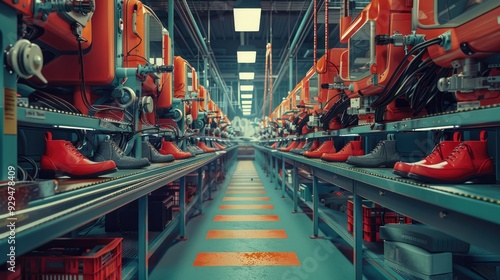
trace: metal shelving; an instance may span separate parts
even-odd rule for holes
[[[116,132],[131,132],[132,130],[131,124],[122,122],[104,119],[73,113],[50,109],[30,106],[31,107],[17,107],[17,117],[18,125],[28,127],[39,127],[62,128],[60,129],[68,128],[77,129],[79,128],[89,130]]]
[[[115,174],[116,177],[111,177],[83,182],[76,180],[72,182],[80,186],[75,190],[63,192],[39,201],[33,201],[25,210],[19,210],[16,214],[19,219],[16,223],[16,254],[21,255],[36,247],[73,230],[136,199],[143,200],[154,190],[197,170],[223,157],[227,157],[229,161],[234,159],[237,147],[229,147],[226,153],[215,153],[199,155],[193,158],[165,164],[157,164],[143,170],[121,171]],[[185,217],[178,217],[147,247],[148,256],[152,254],[179,223],[185,222]],[[7,237],[10,234],[3,229],[0,235],[0,246],[7,246]],[[138,211],[141,221],[147,220],[147,216]],[[187,205],[188,209],[192,208],[197,200],[197,198]],[[1,256],[0,261],[7,262],[6,256]],[[63,184],[71,185],[71,179]],[[0,219],[4,220],[7,214],[3,214]],[[124,275],[130,272],[124,271]],[[205,186],[204,190],[210,189]]]
[[[300,136],[291,135],[286,138],[288,140],[295,138],[319,138],[341,136],[358,135],[375,133],[404,132],[436,129],[443,128],[456,129],[480,127],[497,126],[500,122],[500,104],[497,104],[468,110],[448,112],[411,119],[407,119],[399,121],[384,124],[364,125],[330,131],[319,131]]]
[[[255,149],[259,155],[260,164],[277,178],[278,160],[282,160],[282,169],[288,162],[295,168],[303,169],[312,174],[315,181],[319,179],[340,187],[354,194],[354,238],[340,231],[339,235],[354,247],[355,251],[362,250],[361,216],[361,197],[367,199],[436,228],[451,235],[494,253],[500,253],[500,244],[497,239],[500,231],[500,220],[497,215],[500,211],[500,184],[478,185],[458,184],[454,185],[446,184],[426,184],[394,175],[391,168],[358,168],[345,163],[334,163],[323,161],[319,159],[311,159],[291,153],[282,152],[256,145]],[[420,119],[406,120],[385,125],[384,131],[372,131],[368,125],[335,131],[330,136],[337,136],[349,134],[382,133],[433,129],[433,127],[451,126],[457,128],[489,127],[500,123],[500,119],[491,118],[492,114],[500,115],[500,106],[492,106],[487,108],[456,113],[425,117]],[[313,211],[313,233],[317,231],[317,221],[318,217],[322,219],[335,230],[339,225],[313,203],[305,202]],[[362,261],[358,254],[354,261],[356,279],[361,279],[362,275],[361,265]],[[293,192],[293,187],[282,184],[283,191],[288,187]],[[370,258],[374,256],[368,256],[365,251],[365,258]]]

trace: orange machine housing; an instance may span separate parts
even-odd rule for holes
[[[498,44],[498,39],[500,35],[500,26],[499,22],[500,14],[500,1],[469,1],[471,6],[463,6],[464,11],[457,12],[457,16],[444,23],[439,22],[438,13],[439,15],[438,5],[433,1],[425,1],[417,0],[417,34],[425,34],[427,40],[438,37],[446,32],[451,32],[451,50],[446,50],[442,46],[434,45],[428,48],[429,54],[435,63],[443,67],[451,67],[452,62],[459,59],[470,58],[482,58],[500,52],[500,44]],[[474,53],[465,53],[460,47],[465,42]],[[473,15],[472,19],[469,15]]]
[[[198,92],[198,85],[196,77],[196,72],[194,68],[185,60],[179,56],[175,56],[174,59],[174,98],[185,98],[187,93],[192,92]]]
[[[95,11],[92,18],[92,24],[83,29],[91,28],[91,36],[92,47],[85,49],[83,54],[85,77],[86,85],[110,85],[115,77],[115,59],[116,55],[115,44],[115,10],[114,1],[96,1]],[[70,49],[72,53],[55,55],[54,58],[49,60],[45,59],[45,64],[42,71],[45,78],[49,81],[49,85],[59,86],[70,85],[81,85],[81,73],[79,65],[78,50],[75,37],[72,34],[67,41],[73,40],[75,43]],[[49,24],[53,27],[60,29],[67,29],[60,26]],[[52,44],[59,41],[51,38]],[[96,64],[97,60],[100,63]]]
[[[374,34],[394,34],[396,31],[402,34],[410,34],[411,30],[411,17],[412,1],[402,0],[373,0],[366,6],[352,23],[348,24],[352,18],[348,17],[342,18],[340,22],[340,41],[349,44],[350,55],[354,54],[350,51],[354,47],[350,40],[365,24],[369,25],[372,21],[375,27]],[[352,82],[354,90],[348,94],[350,98],[377,94],[381,92],[383,87],[388,81],[393,74],[405,55],[404,48],[391,45],[381,46],[376,45],[375,48],[375,57],[365,67],[369,67],[369,72],[368,76],[356,78],[350,76],[349,79]],[[349,67],[355,58],[353,57],[349,59]],[[353,73],[354,69],[349,69],[349,73]],[[373,38],[366,41],[373,41]]]
[[[340,77],[343,81],[345,77],[348,77],[348,69],[342,65],[341,61],[342,57],[349,58],[346,55],[348,49],[342,48],[333,48],[327,51],[330,53],[328,55],[329,61],[326,61],[325,55],[318,60],[318,68],[326,69],[326,72],[319,74],[319,83],[320,85],[318,97],[318,102],[320,102],[321,106],[320,110],[315,111],[319,113],[326,113],[340,100],[343,90],[337,89],[325,89],[321,88],[321,84],[333,84],[336,77]],[[338,120],[338,118],[334,117],[328,123],[328,129],[333,130],[342,128],[342,124]],[[344,82],[344,86],[348,86],[349,82]]]
[[[446,13],[447,18],[440,19],[439,3],[435,5],[433,1],[417,1],[417,12],[416,22],[418,34],[424,34],[427,40],[437,37],[447,32],[451,37],[449,49],[439,45],[433,45],[428,48],[429,55],[435,63],[443,67],[450,67],[454,65],[461,64],[466,59],[481,60],[500,53],[500,44],[497,43],[500,36],[500,1],[472,1],[460,3],[455,3],[454,7],[451,13]],[[455,92],[455,96],[458,102],[473,102],[478,101],[481,106],[496,104],[500,103],[500,91],[483,88],[471,91]],[[491,76],[500,76],[500,72],[494,68],[486,75]],[[484,66],[489,63],[483,63]],[[471,63],[478,63],[473,61]]]

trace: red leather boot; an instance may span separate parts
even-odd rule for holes
[[[163,140],[162,138],[162,143],[161,148],[159,151],[160,153],[165,155],[169,154],[173,155],[175,159],[183,159],[191,157],[192,155],[191,153],[183,151],[176,145],[172,142]]]
[[[294,148],[289,150],[290,151],[294,150],[298,150],[302,148],[306,143],[306,142],[304,139],[303,141],[299,141],[301,142],[297,145],[298,146]]]
[[[288,152],[292,149],[296,148],[299,144],[299,141],[293,141],[291,144],[284,148],[280,148],[277,150],[284,152]]]
[[[462,136],[460,132],[455,132],[452,141],[442,141],[436,145],[431,153],[423,159],[417,162],[412,163],[398,162],[394,165],[393,173],[402,177],[407,177],[411,170],[414,165],[431,165],[436,164],[442,162],[453,152],[454,148],[458,146],[461,142]]]
[[[483,183],[492,183],[496,180],[493,162],[488,154],[487,147],[486,134],[483,130],[480,141],[465,141],[458,145],[448,157],[443,162],[431,165],[414,165],[408,175],[411,178],[422,181],[436,183],[462,183],[466,182]]]
[[[312,144],[308,151],[313,151],[319,148],[321,144],[321,142],[319,140],[315,139]]]
[[[360,140],[355,140],[348,142],[339,152],[333,153],[324,153],[321,157],[322,160],[333,162],[345,162],[349,156],[359,156],[364,155],[364,151],[361,147],[362,141]]]
[[[276,142],[275,142],[268,148],[272,149],[276,149],[276,148],[278,144],[277,140]]]
[[[226,147],[216,142],[213,142],[213,146],[214,145],[220,149],[221,150],[225,150],[226,148]]]
[[[90,178],[114,172],[117,170],[115,162],[111,160],[100,162],[95,162],[91,161],[84,156],[75,148],[71,142],[63,140],[53,140],[51,132],[45,132],[46,147],[45,152],[41,157],[40,166],[40,178],[52,179],[56,177],[65,175],[74,178]]]
[[[215,152],[215,149],[207,146],[204,142],[200,141],[198,141],[197,145],[199,145],[197,146],[206,152]]]
[[[334,146],[334,141],[332,140],[326,140],[328,141],[324,141],[316,150],[312,151],[308,151],[304,152],[304,156],[311,158],[320,158],[323,154],[324,153],[335,153],[336,151],[335,147]]]

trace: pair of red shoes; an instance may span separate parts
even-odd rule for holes
[[[349,142],[340,150],[341,151],[335,152],[324,153],[321,155],[321,159],[326,161],[333,162],[346,162],[349,156],[361,156],[365,154],[363,149],[362,148],[362,141],[360,140],[354,140]]]
[[[420,161],[412,163],[397,162],[394,168],[393,172],[400,176],[427,182],[440,183],[461,183],[471,181],[477,183],[484,183],[495,182],[495,171],[492,159],[488,156],[487,146],[486,131],[481,131],[479,141],[462,141],[462,136],[460,132],[455,132],[452,141],[443,141],[436,145],[431,153],[427,157]]]
[[[328,140],[323,142],[320,146],[313,150],[312,147],[309,151],[305,151],[303,155],[309,158],[321,158],[321,156],[325,153],[335,153],[336,151],[333,140]]]
[[[162,143],[160,151],[159,149],[160,154],[166,155],[169,154],[173,155],[175,159],[184,159],[194,156],[189,152],[187,152],[180,149],[175,143],[162,139]]]

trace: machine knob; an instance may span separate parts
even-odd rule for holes
[[[150,96],[143,96],[141,99],[141,101],[142,111],[147,114],[150,113],[152,113],[154,110],[154,101],[152,97]]]
[[[36,76],[39,80],[45,84],[47,84],[47,80],[43,76],[41,72],[43,65],[43,55],[41,50],[39,46],[25,39],[20,39],[22,40],[17,41],[13,46],[6,50],[7,63],[12,69],[19,77],[28,79],[32,77],[32,76]]]

